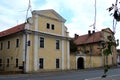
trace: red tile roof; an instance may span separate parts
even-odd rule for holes
[[[101,32],[99,31],[100,32],[91,33],[90,35],[88,34],[80,36],[78,36],[77,40],[76,38],[74,42],[76,45],[89,44],[87,43],[99,42],[101,37]]]
[[[0,37],[2,37],[13,34],[25,29],[25,23],[23,23],[21,24],[16,26],[4,31],[0,32]]]

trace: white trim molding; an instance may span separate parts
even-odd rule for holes
[[[38,36],[36,35],[34,35],[34,71],[37,71],[38,69]]]
[[[29,29],[28,30],[30,29],[30,25],[28,23],[25,25],[25,29]]]
[[[70,44],[68,40],[67,43],[67,69],[70,69]]]
[[[24,67],[24,72],[29,72],[29,48],[27,44],[27,43],[29,39],[29,34],[24,34],[23,37],[23,55]]]
[[[64,40],[62,40],[62,70],[64,70]]]
[[[37,31],[38,31],[38,15],[35,15],[35,25],[34,30]]]
[[[62,23],[62,24],[62,36],[65,36],[64,32],[65,34],[64,23]]]
[[[64,40],[62,40],[62,70],[64,70],[64,53],[65,55],[64,50]],[[64,36],[64,23],[62,21],[62,36]]]
[[[84,60],[84,67],[86,67],[86,57],[84,56],[76,56],[76,70],[77,68],[77,62],[78,58],[82,57]]]
[[[22,40],[23,44],[23,51],[22,49],[23,53],[23,60],[25,63],[25,33],[23,36],[23,42]]]
[[[34,71],[37,71],[38,69],[38,35],[34,35]],[[35,15],[35,29],[34,27],[35,31],[38,31],[38,15]]]

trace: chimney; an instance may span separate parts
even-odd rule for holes
[[[80,36],[76,34],[75,34],[74,37],[74,39],[76,39]]]
[[[91,31],[89,29],[88,31],[88,35],[91,35]]]

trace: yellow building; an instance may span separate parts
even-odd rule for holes
[[[103,54],[103,49],[104,51],[103,45],[107,46],[108,42],[109,42],[108,38],[109,36],[113,37],[113,41],[115,42],[114,33],[108,28],[104,29],[102,29],[102,30],[98,32],[92,31],[93,32],[89,31],[88,30],[88,34],[83,35],[79,36],[80,35],[75,34],[74,42],[77,46],[77,52],[73,53],[71,53],[70,60],[70,68],[73,69],[78,69],[91,68],[102,67],[106,65],[107,63],[106,64],[106,59],[104,55]],[[116,46],[112,46],[112,55],[109,55],[108,60],[108,65],[111,66],[117,65],[117,53]]]
[[[26,23],[21,24],[7,30],[0,32],[0,71],[21,71],[23,70],[25,72],[33,72],[57,70],[63,70],[70,69],[70,62],[69,41],[69,37],[66,26],[64,24],[66,20],[60,16],[57,12],[51,9],[47,10],[36,10],[32,12],[32,17],[28,18]]]

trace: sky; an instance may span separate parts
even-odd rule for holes
[[[53,9],[64,18],[66,19],[65,25],[67,26],[70,37],[73,37],[75,33],[79,35],[83,35],[88,33],[88,30],[93,30],[93,27],[89,27],[94,23],[95,10],[94,9],[95,4],[95,0],[31,0],[31,10],[40,10],[49,9]],[[24,22],[25,22],[26,18],[26,12],[28,8],[28,6],[29,0],[1,0],[0,3],[0,31],[2,31],[15,26]],[[114,5],[115,1],[116,0],[96,0],[96,26],[95,30],[96,32],[102,30],[100,29],[109,28],[112,30],[113,30],[113,18],[114,17],[110,16],[110,11],[109,13],[106,9],[112,5],[112,2]],[[120,40],[120,22],[118,22],[116,28],[115,37]],[[28,16],[31,16],[30,10]]]

